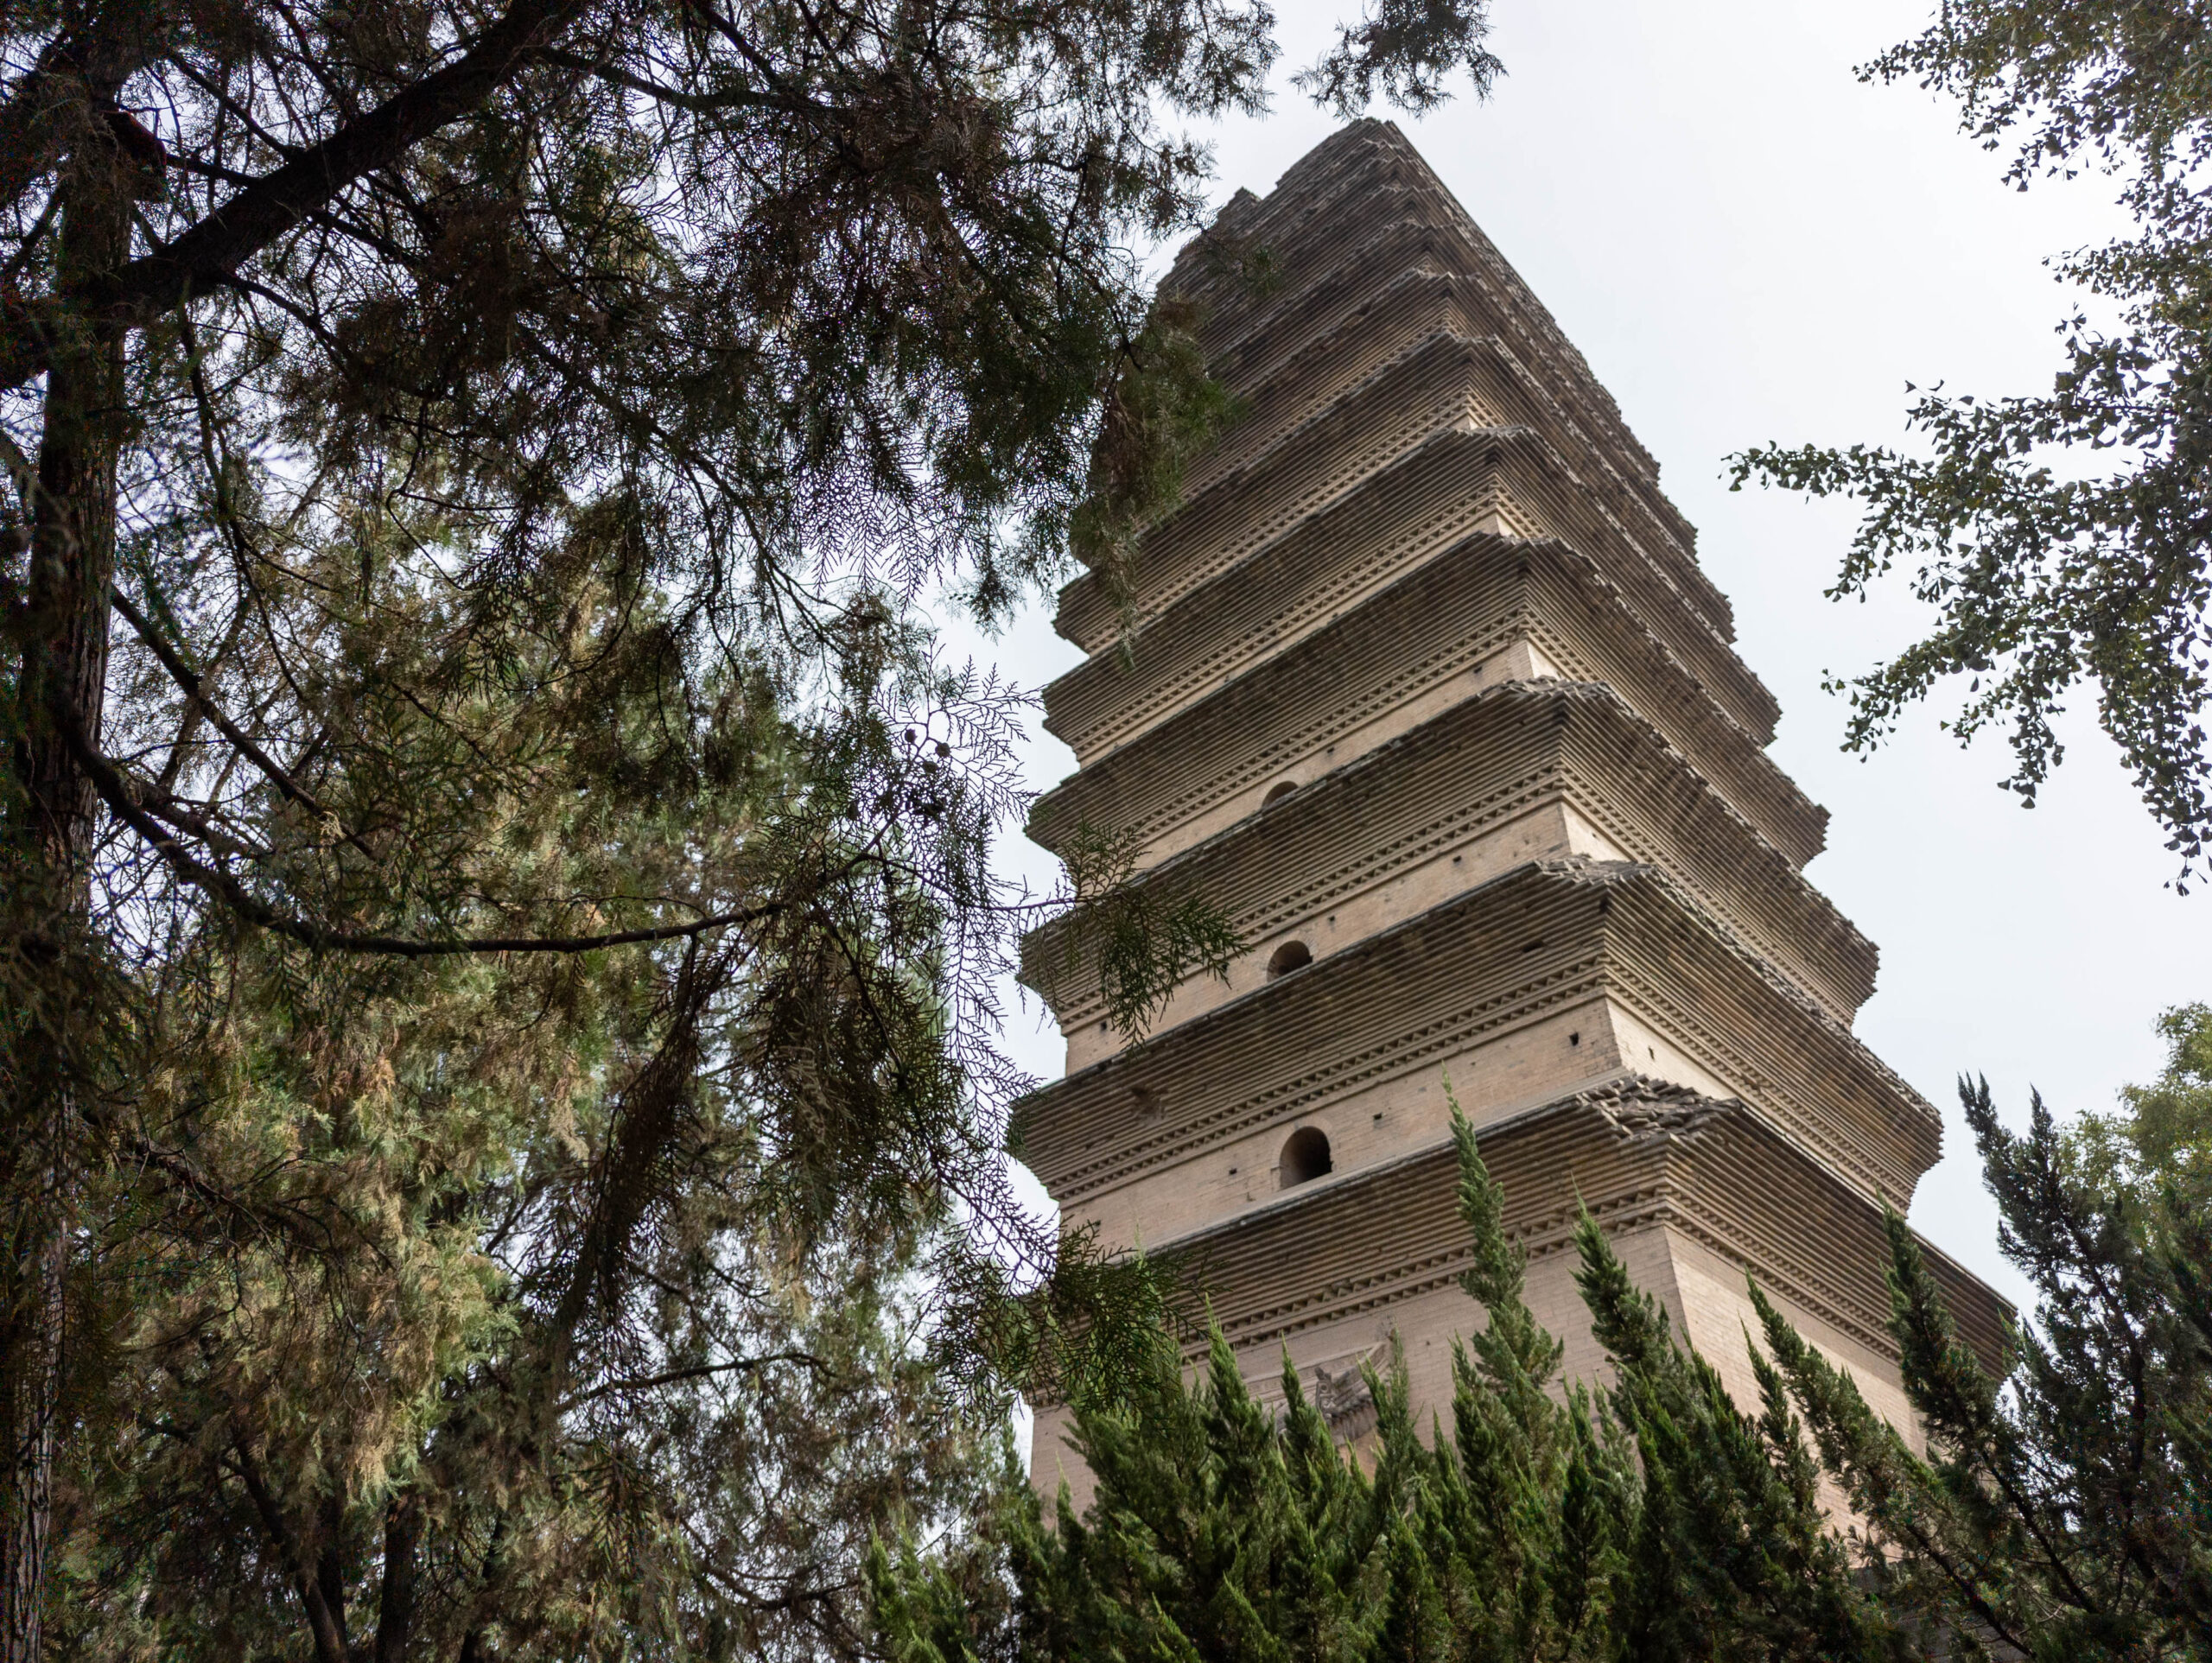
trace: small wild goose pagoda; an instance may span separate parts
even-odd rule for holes
[[[1344,1438],[1372,1421],[1357,1367],[1402,1338],[1416,1409],[1450,1412],[1450,1339],[1480,1322],[1456,1281],[1466,1258],[1445,1095],[1448,1076],[1530,1254],[1529,1303],[1565,1343],[1567,1376],[1601,1367],[1572,1278],[1577,1203],[1600,1218],[1627,1266],[1748,1405],[1758,1402],[1746,1355],[1747,1271],[1893,1420],[1909,1420],[1889,1334],[1882,1207],[1906,1209],[1942,1139],[1938,1112],[1853,1036],[1853,1017],[1874,987],[1877,950],[1801,873],[1822,845],[1827,816],[1767,758],[1778,706],[1732,649],[1731,606],[1696,564],[1692,529],[1658,488],[1656,467],[1555,323],[1394,124],[1367,121],[1340,131],[1291,167],[1266,199],[1238,194],[1215,232],[1269,251],[1281,281],[1258,295],[1190,245],[1166,284],[1197,305],[1209,361],[1247,409],[1189,472],[1183,504],[1142,545],[1128,655],[1115,600],[1094,575],[1062,591],[1056,627],[1090,655],[1046,691],[1047,727],[1074,748],[1080,769],[1037,803],[1029,834],[1048,849],[1084,823],[1141,836],[1140,882],[1211,898],[1253,946],[1229,979],[1188,981],[1141,1043],[1123,1047],[1094,992],[1054,986],[1068,1072],[1024,1105],[1024,1156],[1071,1220],[1096,1220],[1106,1241],[1198,1257],[1217,1318],[1259,1395],[1274,1398],[1286,1347]],[[1931,1249],[1965,1338],[1993,1356],[2005,1309],[1985,1285]],[[1089,1487],[1051,1408],[1037,1422],[1033,1476]],[[1032,966],[1065,962],[1050,927],[1026,943]]]

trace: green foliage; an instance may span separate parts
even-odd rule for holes
[[[975,1118],[974,1013],[943,968],[978,868],[987,770],[927,770],[899,725],[976,738],[976,683],[906,648],[855,652],[883,676],[818,721],[786,713],[757,678],[680,698],[668,657],[622,638],[653,636],[654,613],[576,600],[572,667],[553,677],[529,654],[494,672],[386,655],[387,701],[353,717],[364,752],[409,754],[423,789],[382,798],[373,768],[321,779],[321,798],[368,846],[317,871],[311,844],[291,879],[321,913],[378,905],[420,841],[443,850],[452,925],[547,891],[606,898],[584,930],[652,896],[649,919],[744,915],[746,927],[582,952],[336,955],[192,910],[148,914],[163,930],[112,984],[76,1209],[95,1243],[73,1264],[69,1413],[79,1430],[58,1465],[49,1641],[60,1653],[175,1657],[296,1654],[303,1629],[324,1654],[363,1641],[421,1652],[569,1655],[638,1645],[786,1655],[856,1647],[852,1588],[872,1531],[964,1510],[1021,1367],[1052,1375],[1052,1292],[1028,1293],[1056,1245],[1012,1204],[988,1123]],[[364,612],[435,593],[402,563]],[[281,798],[252,822],[272,847],[299,835]],[[1077,1242],[1062,1260],[1075,1284],[1112,1273]],[[925,791],[941,809],[924,819],[878,808]],[[277,616],[318,625],[306,582]]]
[[[2002,1127],[1984,1082],[1961,1082],[1961,1094],[2003,1220],[2001,1244],[2038,1292],[2035,1324],[2015,1335],[2016,1362],[2004,1379],[1992,1378],[1958,1339],[1910,1231],[1891,1216],[1893,1330],[1900,1342],[1906,1392],[1927,1432],[1924,1457],[1868,1409],[1850,1378],[1813,1353],[1770,1306],[1763,1306],[1766,1338],[1829,1470],[1863,1523],[1866,1574],[1885,1605],[1923,1634],[1944,1637],[1953,1655],[2012,1654],[2034,1659],[2200,1660],[2212,1655],[2212,1329],[2202,1292],[2212,1280],[2212,1241],[2201,1205],[2088,1179],[2038,1097],[2024,1137]]]
[[[1007,1108],[1028,1085],[997,1051],[995,987],[1019,931],[1053,911],[992,882],[989,840],[1020,814],[1008,744],[1021,695],[932,656],[925,604],[952,594],[990,619],[1073,560],[1113,570],[1176,495],[1183,459],[1230,411],[1194,346],[1194,318],[1149,295],[1146,249],[1195,221],[1208,162],[1183,125],[1259,103],[1275,49],[1267,7],[1233,0],[900,1],[517,0],[503,7],[90,0],[7,10],[0,149],[0,1653],[137,1655],[461,1656],[848,1652],[862,1546],[895,1518],[929,1531],[963,1509],[1016,1379],[1082,1400],[1112,1391],[1173,1285],[1047,1230],[1017,1205],[1002,1156]],[[1106,898],[1099,926],[1119,1012],[1137,1020],[1169,966],[1217,962],[1227,940],[1202,909],[1135,917]],[[1357,83],[1435,96],[1439,41],[1479,34],[1479,0],[1454,0],[1354,52]]]
[[[1016,1475],[988,1526],[954,1555],[874,1563],[879,1628],[891,1654],[945,1663],[965,1658],[1967,1659],[2196,1663],[2212,1657],[2212,1216],[2173,1178],[2193,1172],[2206,1014],[2185,1006],[2161,1019],[2173,1056],[2158,1084],[2125,1091],[2126,1114],[2063,1134],[2038,1098],[2024,1135],[2000,1124],[1985,1082],[1961,1082],[1966,1108],[2003,1221],[2001,1246],[2038,1290],[2035,1324],[2016,1332],[2009,1371],[1993,1377],[1958,1336],[1915,1236],[1891,1215],[1892,1329],[1917,1438],[1904,1435],[1752,1285],[1765,1351],[1751,1351],[1761,1412],[1740,1413],[1707,1361],[1681,1347],[1586,1215],[1579,1225],[1580,1289],[1615,1377],[1602,1391],[1554,1386],[1558,1351],[1521,1302],[1522,1254],[1501,1231],[1499,1198],[1455,1105],[1462,1212],[1473,1241],[1463,1285],[1487,1308],[1482,1334],[1456,1351],[1452,1436],[1423,1444],[1408,1414],[1403,1367],[1366,1373],[1376,1428],[1345,1449],[1285,1360],[1283,1414],[1270,1419],[1252,1400],[1217,1330],[1202,1379],[1186,1383],[1181,1350],[1165,1338],[1128,1403],[1077,1413],[1078,1444],[1097,1481],[1095,1501],[1078,1519],[1063,1495],[1052,1531]]]
[[[2174,1007],[2162,1014],[2156,1025],[2169,1046],[2168,1060],[2158,1080],[2147,1086],[2125,1086],[2120,1092],[2123,1113],[2085,1113],[2065,1130],[2066,1149],[2084,1176],[2104,1189],[2135,1189],[2154,1195],[2171,1185],[2185,1208],[2212,1208],[2212,1006],[2199,1003]]]
[[[1183,981],[1198,973],[1225,979],[1229,967],[1247,945],[1217,906],[1201,895],[1160,896],[1153,886],[1131,883],[1141,839],[1084,824],[1064,841],[1060,851],[1071,891],[1059,964],[1035,967],[1056,993],[1093,985],[1103,992],[1109,1019],[1126,1038],[1139,1038]]]
[[[1595,1335],[1619,1371],[1611,1394],[1615,1416],[1633,1432],[1644,1481],[1630,1542],[1630,1572],[1615,1621],[1617,1642],[1629,1657],[1792,1656],[1871,1659],[1895,1653],[1898,1639],[1884,1616],[1854,1586],[1848,1560],[1826,1528],[1798,1429],[1775,1381],[1762,1374],[1765,1412],[1756,1421],[1737,1411],[1712,1364],[1675,1343],[1665,1313],[1649,1295],[1635,1289],[1593,1221],[1585,1216],[1578,1233],[1584,1264],[1579,1278]]]
[[[1617,1371],[1612,1387],[1556,1389],[1560,1347],[1522,1301],[1523,1255],[1503,1234],[1497,1190],[1455,1105],[1461,1209],[1473,1247],[1462,1284],[1485,1305],[1484,1328],[1454,1352],[1452,1426],[1423,1439],[1411,1416],[1402,1359],[1362,1374],[1374,1427],[1347,1446],[1286,1357],[1279,1415],[1255,1402],[1218,1329],[1210,1331],[1203,1370],[1187,1383],[1183,1348],[1162,1333],[1136,1389],[1122,1403],[1077,1406],[1076,1444],[1096,1481],[1092,1505],[1078,1518],[1064,1490],[1050,1530],[1033,1492],[1013,1474],[1000,1507],[976,1534],[937,1556],[881,1551],[872,1566],[881,1646],[893,1657],[925,1663],[969,1659],[1522,1660],[1880,1658],[1904,1654],[1903,1637],[1859,1590],[1842,1546],[1825,1532],[1810,1459],[1776,1374],[1761,1419],[1738,1412],[1707,1362],[1679,1347],[1656,1304],[1636,1290],[1596,1224],[1586,1218],[1578,1236],[1583,1295]]]
[[[1478,92],[1485,93],[1504,68],[1484,44],[1488,35],[1487,16],[1482,9],[1453,6],[1440,0],[1379,0],[1356,24],[1340,24],[1336,44],[1321,61],[1296,77],[1297,84],[1318,102],[1343,117],[1355,116],[1370,102],[1378,85],[1389,100],[1417,112],[1443,101],[1445,84],[1451,73],[1464,68]]]
[[[2009,724],[2016,771],[2006,784],[2029,803],[2063,753],[2051,722],[2073,686],[2094,682],[2101,719],[2183,861],[2183,880],[2200,869],[2212,828],[2212,751],[2203,717],[2212,690],[2212,544],[2205,538],[2207,458],[2212,455],[2212,206],[2201,171],[2212,150],[2212,91],[2203,73],[2212,24],[2197,7],[2127,0],[1966,0],[1862,73],[1885,79],[1913,78],[1960,98],[1966,128],[1993,149],[2010,139],[2019,146],[2006,178],[2024,190],[2035,176],[2101,168],[2118,175],[2137,235],[2060,261],[2060,273],[2118,308],[2120,326],[2108,334],[2076,314],[2066,327],[2063,365],[2049,395],[1989,400],[1925,393],[1909,413],[1924,442],[1913,455],[1885,447],[1767,447],[1733,458],[1734,479],[1861,499],[1868,508],[1831,595],[1863,594],[1896,565],[1912,568],[1911,591],[1936,612],[1934,629],[1885,665],[1833,685],[1851,697],[1850,748],[1878,745],[1907,708],[1948,679],[1969,677],[1965,708],[1949,725],[1963,742],[1991,725]]]

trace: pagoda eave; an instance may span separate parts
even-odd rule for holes
[[[1250,811],[1278,779],[1344,764],[1427,718],[1433,709],[1527,670],[1501,658],[1516,640],[1530,641],[1562,676],[1613,683],[1765,838],[1800,866],[1821,848],[1827,819],[1650,632],[1594,562],[1557,539],[1529,542],[1482,532],[1464,537],[1353,608],[1183,706],[1172,724],[1156,724],[1101,755],[1036,803],[1028,835],[1050,848],[1061,829],[1088,823],[1135,835],[1158,860]],[[1132,676],[1165,698],[1197,680],[1148,657]],[[1047,697],[1082,711],[1084,669],[1058,682]],[[1168,627],[1151,636],[1148,652],[1172,660],[1179,635]],[[1254,584],[1249,605],[1264,608],[1268,591]],[[1201,635],[1179,656],[1195,658],[1206,644]]]
[[[1109,1211],[1166,1218],[1250,1199],[1262,1152],[1296,1125],[1311,1119],[1352,1158],[1386,1154],[1432,1111],[1439,1070],[1481,1071],[1484,1095],[1494,1102],[1633,1065],[1751,1103],[1862,1194],[1903,1208],[1941,1146],[1937,1113],[1814,1001],[1748,953],[1682,889],[1650,866],[1569,860],[1532,862],[1246,993],[1033,1094],[1018,1111],[1024,1159],[1065,1206],[1093,1210],[1119,1190]]]
[[[1506,682],[1486,689],[1146,872],[1138,881],[1166,906],[1195,897],[1222,911],[1250,947],[1228,978],[1194,977],[1160,1019],[1178,1022],[1254,984],[1282,938],[1311,940],[1318,955],[1530,859],[1580,854],[1647,862],[1664,868],[1845,1025],[1872,991],[1878,957],[1872,945],[1607,684],[1544,680]],[[1024,950],[1024,981],[1046,996],[1071,1040],[1070,1067],[1088,1062],[1093,1031],[1105,1027],[1101,990],[1067,975],[1073,919],[1042,930]]]

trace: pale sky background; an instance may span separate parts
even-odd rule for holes
[[[2003,1260],[1953,1082],[1961,1070],[1986,1073],[2017,1125],[2033,1083],[2062,1114],[2111,1103],[2116,1086],[2154,1075],[2162,1052],[2149,1024],[2165,1006],[2212,996],[2212,885],[2183,899],[2166,886],[2175,863],[2082,699],[2067,727],[2068,758],[2032,813],[1995,788],[2010,760],[2000,739],[1961,752],[1927,711],[1868,763],[1840,753],[1844,704],[1820,689],[1822,670],[1856,671],[1912,638],[1917,617],[1900,586],[1866,606],[1822,599],[1856,518],[1847,507],[1725,487],[1722,457],[1764,441],[1903,443],[1907,381],[1986,395],[2046,390],[2058,353],[2053,328],[2074,301],[2042,262],[2121,227],[2107,179],[2010,193],[1999,181],[2004,162],[1957,131],[1955,107],[1914,86],[1862,86],[1853,67],[1923,26],[1922,3],[1794,0],[1494,0],[1494,47],[1508,72],[1485,105],[1462,97],[1421,121],[1394,117],[1577,345],[1662,468],[1662,486],[1700,530],[1699,559],[1735,605],[1739,651],[1784,707],[1774,758],[1832,813],[1828,847],[1807,873],[1882,949],[1879,987],[1856,1025],[1862,1039],[1946,1113],[1945,1159],[1923,1179],[1911,1216],[1920,1231],[2019,1301],[2024,1285]],[[1287,73],[1316,56],[1339,9],[1297,0],[1281,7],[1286,68],[1272,115],[1215,130],[1217,203],[1241,186],[1260,193],[1335,124],[1287,85]],[[1039,606],[979,651],[1033,687],[1077,661]],[[1007,1036],[1018,1058],[1040,1076],[1059,1074],[1060,1042],[1031,1003]],[[1026,757],[1032,786],[1046,788],[1074,768],[1067,750],[1039,732]],[[1001,860],[1048,885],[1053,863],[1017,837]]]

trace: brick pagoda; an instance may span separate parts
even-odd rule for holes
[[[1417,1407],[1448,1410],[1450,1338],[1480,1322],[1465,1294],[1445,1082],[1470,1115],[1530,1258],[1529,1304],[1565,1341],[1570,1376],[1600,1365],[1571,1279],[1577,1199],[1599,1216],[1630,1269],[1749,1403],[1747,1271],[1892,1419],[1906,1419],[1886,1319],[1883,1204],[1904,1209],[1940,1149],[1941,1117],[1850,1031],[1875,980],[1877,950],[1800,873],[1822,846],[1826,817],[1767,757],[1778,707],[1733,650],[1730,605],[1695,563],[1693,530],[1658,489],[1656,467],[1558,327],[1393,124],[1361,122],[1294,164],[1265,200],[1240,192],[1166,282],[1198,305],[1209,360],[1246,410],[1189,473],[1183,505],[1145,540],[1135,579],[1135,630],[1095,574],[1063,591],[1056,626],[1090,656],[1047,690],[1047,727],[1074,748],[1080,770],[1037,803],[1030,835],[1049,848],[1084,823],[1141,837],[1140,882],[1211,898],[1252,945],[1228,979],[1187,982],[1141,1044],[1123,1047],[1096,993],[1042,974],[1067,1044],[1067,1075],[1025,1106],[1025,1156],[1071,1220],[1097,1220],[1108,1241],[1194,1254],[1255,1391],[1271,1393],[1286,1346],[1347,1437],[1362,1430],[1357,1364],[1402,1337]],[[1932,1251],[1967,1336],[1993,1354],[2004,1311],[1986,1288]],[[1037,1424],[1034,1476],[1088,1488],[1051,1409]],[[1257,294],[1217,256],[1224,244],[1268,250],[1281,281]],[[1051,929],[1027,944],[1039,972],[1065,960]]]

